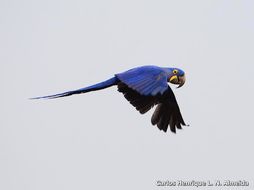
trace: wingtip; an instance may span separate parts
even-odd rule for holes
[[[170,131],[174,134],[176,134],[176,130],[172,130]]]

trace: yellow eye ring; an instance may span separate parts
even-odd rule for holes
[[[178,72],[178,70],[174,69],[173,72],[173,74],[177,74]]]

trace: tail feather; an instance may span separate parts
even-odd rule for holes
[[[117,84],[118,80],[117,77],[114,77],[107,80],[97,84],[83,88],[71,91],[63,92],[65,93],[60,93],[52,95],[38,97],[32,98],[29,99],[51,99],[63,97],[72,95],[76,94],[87,93],[87,92],[99,90],[110,87]]]

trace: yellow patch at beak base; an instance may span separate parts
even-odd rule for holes
[[[174,75],[169,78],[169,82],[173,84],[178,84],[180,85],[176,88],[179,88],[184,85],[185,81],[185,75],[181,76]]]
[[[174,76],[170,77],[169,82],[173,83],[174,84],[178,84],[178,78],[175,74]]]

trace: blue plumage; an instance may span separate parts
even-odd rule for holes
[[[110,86],[115,85],[118,80],[116,77],[114,77],[107,80],[97,84],[83,88],[71,91],[69,91],[62,93],[51,95],[39,97],[31,98],[32,99],[51,99],[63,97],[68,96],[75,94],[87,93],[87,92],[99,90],[110,87]]]
[[[155,66],[147,66],[145,67],[140,67],[132,69],[122,73],[116,74],[117,78],[122,82],[126,84],[129,87],[138,92],[142,95],[153,95],[153,96],[159,93],[162,94],[166,91],[168,86],[167,83],[167,77],[168,75],[166,71],[162,68]]]
[[[169,125],[172,132],[176,132],[176,128],[181,129],[181,125],[185,125],[184,121],[180,112],[180,110],[173,92],[169,86],[168,87],[168,82],[175,84],[179,84],[179,88],[184,84],[185,80],[185,73],[181,69],[175,68],[164,68],[156,66],[143,66],[141,67],[137,67],[121,73],[116,74],[111,78],[105,81],[80,89],[57,94],[39,97],[31,98],[34,99],[51,99],[63,97],[68,96],[75,94],[87,93],[87,92],[100,90],[106,88],[117,85],[119,92],[123,93],[126,99],[142,114],[146,113],[149,110],[155,105],[158,105],[152,117],[151,121],[153,125],[157,125],[158,128],[166,132]]]

